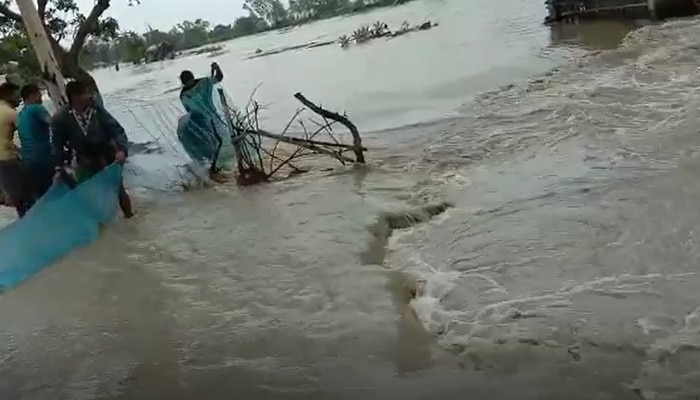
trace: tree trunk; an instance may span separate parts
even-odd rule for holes
[[[91,12],[79,27],[70,50],[64,49],[55,38],[48,34],[44,25],[44,14],[48,0],[40,0],[34,6],[34,0],[16,0],[17,6],[20,10],[21,14],[11,10],[6,2],[0,2],[0,15],[18,24],[23,24],[35,50],[39,62],[42,66],[43,77],[48,83],[52,98],[58,108],[65,103],[63,79],[56,75],[83,81],[92,89],[99,104],[102,105],[102,98],[94,78],[83,68],[79,64],[78,60],[80,52],[87,38],[94,30],[102,14],[109,8],[110,0],[97,0]]]
[[[0,11],[8,18],[15,21],[19,24],[23,24],[28,38],[32,46],[41,70],[42,76],[55,107],[60,107],[66,104],[64,85],[65,84],[63,75],[60,69],[59,63],[54,54],[50,38],[47,34],[42,19],[39,14],[33,0],[16,0],[16,4],[21,14],[14,13],[5,4]],[[39,0],[39,9],[43,8],[46,2],[45,0]]]

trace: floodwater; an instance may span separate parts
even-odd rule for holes
[[[233,98],[246,100],[261,81],[256,97],[267,106],[265,126],[274,131],[298,107],[291,95],[298,90],[329,108],[344,109],[364,132],[370,162],[366,168],[335,167],[332,160],[314,160],[319,167],[303,177],[241,190],[227,186],[181,193],[138,189],[171,180],[167,165],[147,162],[148,157],[177,160],[177,148],[163,145],[165,154],[135,155],[129,178],[142,215],[131,221],[115,220],[96,244],[80,250],[0,298],[0,393],[7,399],[425,399],[697,399],[700,393],[700,314],[697,230],[700,163],[700,85],[698,20],[683,20],[631,30],[613,23],[551,30],[540,25],[545,10],[540,2],[514,0],[494,1],[426,1],[227,43],[225,54],[216,57],[227,75],[225,86]],[[177,75],[184,67],[205,73],[213,57],[197,56],[145,67],[97,72],[108,105],[140,142],[150,140],[143,114],[170,107],[176,100]],[[436,29],[344,50],[334,46],[298,50],[247,60],[254,52],[333,38],[380,18],[394,26],[405,20],[417,23],[426,17],[441,24]]]

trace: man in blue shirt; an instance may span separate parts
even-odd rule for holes
[[[54,168],[50,138],[50,123],[51,117],[42,102],[42,92],[36,84],[30,84],[23,87],[20,92],[24,105],[17,118],[17,125],[18,133],[21,144],[20,154],[30,182],[35,200],[39,198],[45,194],[52,184]]]

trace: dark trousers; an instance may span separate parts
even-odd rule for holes
[[[53,184],[54,167],[51,163],[39,162],[24,162],[25,174],[31,187],[32,194],[34,199],[37,200],[43,196]]]
[[[107,157],[108,163],[105,159],[89,164],[79,164],[75,171],[75,176],[72,180],[72,182],[66,182],[70,187],[72,184],[77,186],[91,178],[105,168],[108,164],[110,164],[114,161]],[[133,212],[130,198],[126,190],[122,181],[119,187],[118,197],[119,205],[126,218],[130,218],[134,215]]]
[[[5,193],[11,206],[15,207],[20,218],[24,216],[33,203],[32,191],[27,179],[20,160],[15,158],[14,160],[0,161],[0,186]]]

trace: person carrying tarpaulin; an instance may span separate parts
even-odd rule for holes
[[[237,112],[229,107],[227,98],[222,88],[216,86],[223,78],[223,74],[217,63],[211,63],[211,77],[195,79],[191,71],[183,71],[180,76],[183,87],[180,94],[181,101],[187,112],[178,122],[178,138],[187,152],[193,160],[200,161],[207,160],[211,161],[210,176],[213,180],[217,181],[225,176],[218,174],[221,169],[231,170],[234,161],[238,168],[238,182],[245,185],[266,180],[267,178],[261,167],[252,161],[252,155],[258,150],[256,144],[244,140],[246,132],[242,132],[237,129],[235,121],[238,117]]]
[[[103,108],[95,104],[91,91],[87,85],[79,81],[71,81],[66,86],[66,93],[69,104],[58,111],[52,119],[51,124],[53,139],[52,143],[56,174],[54,179],[61,179],[66,175],[65,166],[71,163],[73,153],[77,165],[74,176],[77,184],[84,182],[112,163],[116,162],[121,164],[125,162],[127,156],[128,140],[123,128],[113,116]],[[119,188],[119,205],[125,217],[130,219],[133,215],[130,198],[122,182]],[[66,152],[64,148],[68,148],[71,152]]]
[[[178,138],[190,157],[194,160],[200,162],[207,160],[211,162],[210,171],[210,177],[216,181],[223,180],[223,176],[219,174],[222,164],[226,164],[232,156],[230,127],[218,112],[212,98],[215,89],[215,85],[223,80],[223,73],[217,63],[211,63],[211,77],[195,78],[193,73],[187,69],[180,74],[180,80],[183,85],[180,94],[180,99],[187,113],[178,121]]]

